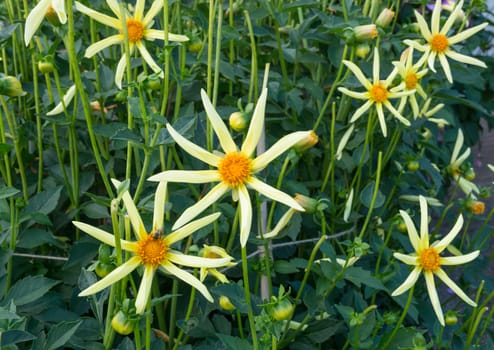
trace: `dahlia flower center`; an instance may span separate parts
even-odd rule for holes
[[[434,34],[430,40],[430,44],[431,50],[437,53],[442,53],[446,51],[448,49],[449,45],[447,37],[443,34]]]
[[[439,254],[435,248],[429,247],[431,248],[424,249],[419,255],[419,261],[421,266],[427,271],[436,271],[440,266],[440,258]]]
[[[382,85],[381,83],[376,83],[378,84],[374,84],[370,90],[370,95],[371,99],[375,102],[383,102],[387,100],[388,93],[387,88]]]
[[[221,180],[227,184],[232,187],[236,187],[241,184],[245,182],[251,173],[251,161],[248,157],[241,153],[231,152],[226,155],[220,162],[218,166],[218,170],[220,175]]]
[[[136,253],[140,258],[144,265],[150,265],[155,268],[165,259],[167,254],[168,248],[164,241],[159,237],[153,234],[149,234],[144,238],[137,242],[137,248]]]
[[[140,41],[144,36],[144,28],[143,24],[139,21],[134,19],[127,19],[127,30],[128,40],[133,43]]]
[[[415,73],[410,73],[406,75],[405,80],[406,87],[408,90],[412,90],[415,89],[418,82],[418,79]]]

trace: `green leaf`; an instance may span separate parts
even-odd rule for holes
[[[8,346],[22,342],[29,341],[35,339],[36,337],[30,333],[21,330],[13,329],[14,330],[9,330],[2,332],[1,333],[1,342],[0,344],[2,349],[6,348]]]
[[[21,318],[21,317],[17,315],[17,314],[7,310],[4,308],[0,307],[0,320],[16,320]]]
[[[17,189],[12,187],[5,186],[1,186],[0,189],[0,199],[3,199],[11,197],[20,192],[21,191]]]
[[[47,350],[54,350],[60,347],[65,345],[76,331],[82,322],[83,321],[73,321],[69,322],[62,322],[52,327],[48,333],[45,348]]]
[[[22,279],[17,282],[9,291],[5,298],[6,302],[12,300],[16,306],[20,306],[37,300],[47,293],[53,286],[54,286],[61,282],[46,278],[43,276],[39,275],[37,276],[29,276]]]
[[[380,280],[372,276],[371,272],[364,269],[360,267],[348,267],[345,271],[344,278],[348,280],[354,284],[359,287],[363,284],[375,289],[382,290],[387,290]]]
[[[277,273],[284,274],[289,274],[298,272],[298,268],[291,263],[291,262],[284,260],[276,260],[274,263],[274,269]]]
[[[359,197],[362,204],[368,208],[370,208],[375,187],[375,181],[374,181],[370,183],[369,183],[361,192]],[[378,189],[374,205],[374,209],[379,208],[384,204],[386,198]]]
[[[48,190],[43,191],[36,194],[32,197],[26,207],[23,211],[24,214],[28,213],[41,213],[47,215],[51,213],[56,207],[58,203],[60,196],[61,191],[63,187],[61,186],[54,189]]]
[[[55,236],[50,232],[46,230],[42,229],[38,227],[32,227],[21,233],[17,247],[21,248],[32,249],[36,247],[40,246],[44,244],[49,244],[63,248],[63,243],[55,238]]]
[[[110,216],[109,211],[108,213],[108,208],[98,203],[91,202],[86,205],[82,208],[83,213],[88,217],[94,219],[100,219],[109,218]]]
[[[11,144],[1,143],[0,144],[0,155],[2,155],[6,153],[10,152],[11,149],[12,151],[13,146]]]
[[[247,340],[223,334],[217,333],[217,336],[223,343],[227,348],[227,349],[236,350],[249,350],[253,348],[252,346]]]

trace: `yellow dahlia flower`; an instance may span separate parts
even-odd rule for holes
[[[142,57],[155,73],[163,74],[162,70],[157,64],[152,57],[144,44],[144,40],[152,41],[156,39],[164,40],[167,35],[168,40],[181,42],[189,40],[187,36],[169,33],[165,33],[163,30],[151,29],[154,23],[153,19],[163,7],[163,0],[154,0],[148,12],[144,15],[145,0],[136,0],[135,9],[133,15],[129,13],[122,13],[118,0],[106,0],[108,5],[117,18],[111,17],[91,9],[76,1],[76,9],[101,23],[117,29],[119,33],[94,43],[87,48],[85,53],[85,57],[91,57],[102,50],[112,45],[121,43],[125,40],[123,22],[124,18],[127,26],[127,35],[131,54],[136,46]],[[120,88],[126,65],[126,58],[123,54],[116,68],[115,81],[116,85]]]
[[[157,181],[197,183],[219,182],[203,198],[183,212],[176,222],[173,228],[177,228],[191,220],[221,198],[227,191],[232,191],[232,196],[235,201],[239,200],[240,210],[240,240],[242,247],[246,245],[252,225],[252,206],[247,188],[252,189],[267,197],[300,211],[305,211],[292,197],[258,179],[255,175],[267,166],[273,160],[299,142],[310,136],[312,131],[295,132],[283,137],[261,155],[253,157],[264,127],[264,118],[267,95],[267,89],[263,89],[254,111],[246,137],[240,149],[238,149],[224,122],[214,108],[205,91],[201,89],[201,97],[209,120],[218,138],[224,154],[212,153],[200,147],[183,137],[168,124],[167,129],[177,144],[194,157],[217,169],[196,171],[184,170],[169,170],[155,175],[149,178],[150,181]]]
[[[414,268],[406,279],[397,289],[392,292],[392,296],[397,296],[407,291],[415,284],[422,272],[425,279],[428,292],[433,308],[440,323],[444,326],[444,318],[437,291],[435,287],[434,276],[437,276],[441,280],[464,301],[475,308],[476,303],[463,292],[453,280],[451,280],[442,268],[442,266],[465,264],[475,259],[479,254],[478,250],[468,254],[448,257],[443,257],[439,255],[443,252],[459,233],[463,224],[463,217],[460,215],[450,232],[439,241],[435,242],[431,245],[429,241],[428,224],[428,211],[426,199],[422,196],[419,197],[420,209],[420,236],[419,236],[412,220],[407,212],[400,210],[400,213],[405,223],[410,241],[415,252],[407,255],[396,252],[393,254],[395,258],[406,264],[414,266]]]
[[[435,72],[434,64],[436,57],[438,58],[448,81],[453,82],[451,71],[447,57],[456,61],[487,68],[485,63],[475,58],[458,53],[452,49],[452,45],[462,42],[468,38],[486,27],[488,23],[483,23],[467,29],[452,36],[448,36],[448,33],[458,17],[462,12],[463,0],[459,1],[454,9],[451,13],[441,29],[439,27],[442,4],[442,0],[437,0],[432,15],[430,30],[423,16],[417,11],[414,12],[422,35],[427,44],[420,44],[419,42],[406,39],[405,43],[424,53],[422,57],[419,61],[424,62],[427,60],[429,68]]]
[[[154,205],[153,224],[151,232],[147,232],[136,207],[128,191],[124,192],[122,198],[133,228],[137,241],[120,240],[120,244],[123,250],[130,252],[133,256],[102,279],[81,292],[78,296],[87,296],[98,292],[123,278],[140,266],[145,267],[135,303],[137,313],[143,314],[150,294],[154,273],[158,268],[167,273],[178,278],[196,288],[208,301],[212,302],[213,298],[204,284],[190,273],[177,267],[176,264],[195,268],[215,268],[227,265],[231,261],[231,257],[218,258],[212,259],[194,256],[186,255],[171,248],[173,244],[189,236],[196,231],[218,219],[220,213],[215,213],[194,221],[183,227],[170,233],[162,233],[167,184],[163,182],[158,185],[155,197]],[[73,221],[75,226],[86,233],[106,244],[115,247],[115,236],[103,230],[81,222]],[[120,181],[112,180],[115,187],[119,187]]]

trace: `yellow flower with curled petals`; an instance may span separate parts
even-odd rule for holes
[[[357,65],[353,62],[344,60],[342,61],[353,73],[358,80],[368,90],[364,92],[356,92],[340,86],[338,90],[347,95],[356,99],[367,100],[364,104],[355,111],[350,120],[351,124],[358,119],[373,105],[375,105],[381,129],[384,136],[387,137],[387,130],[384,113],[383,106],[389,111],[401,122],[408,127],[411,123],[397,111],[390,102],[389,99],[400,98],[409,95],[414,94],[416,90],[401,91],[399,92],[395,89],[389,88],[397,73],[395,68],[385,81],[380,80],[380,63],[379,52],[376,47],[374,51],[373,70],[373,82],[369,81]]]
[[[213,298],[204,284],[188,272],[176,266],[176,264],[196,268],[215,268],[229,265],[232,258],[230,257],[212,259],[187,255],[173,249],[173,244],[189,236],[196,231],[216,220],[221,213],[215,213],[192,222],[168,234],[162,232],[167,184],[163,182],[157,186],[154,204],[153,223],[151,233],[147,232],[136,207],[128,191],[124,192],[122,198],[135,234],[137,241],[120,240],[120,244],[123,250],[130,252],[133,256],[102,279],[81,292],[78,296],[87,296],[98,292],[125,277],[140,266],[145,267],[135,303],[137,314],[143,314],[150,294],[154,273],[159,269],[182,280],[198,290],[208,301],[212,302]],[[81,222],[75,221],[72,223],[79,229],[106,244],[115,247],[115,236],[103,230]],[[112,179],[113,184],[118,187],[121,183]]]
[[[432,15],[430,30],[423,16],[418,11],[414,11],[420,31],[426,43],[422,44],[416,41],[408,39],[404,41],[407,45],[411,46],[424,53],[419,62],[423,63],[427,60],[430,69],[435,73],[434,63],[437,56],[448,81],[452,84],[453,80],[452,75],[448,61],[448,58],[460,62],[486,68],[485,63],[475,58],[461,54],[453,50],[452,46],[465,40],[471,36],[485,28],[489,24],[486,22],[467,29],[452,36],[448,36],[448,33],[459,16],[462,12],[463,0],[459,1],[440,30],[439,26],[442,4],[442,0],[436,0],[435,6]]]
[[[144,44],[144,40],[151,41],[156,39],[161,40],[165,40],[166,35],[170,41],[184,42],[189,40],[187,36],[174,34],[151,28],[154,23],[153,19],[163,7],[163,0],[154,0],[148,12],[144,15],[145,0],[136,0],[135,9],[133,15],[129,13],[122,13],[118,0],[106,0],[106,2],[117,18],[111,17],[91,9],[76,1],[76,9],[103,24],[117,29],[119,33],[106,38],[94,43],[87,48],[85,53],[85,57],[90,58],[102,50],[110,46],[124,42],[125,38],[124,32],[123,21],[125,18],[127,36],[129,43],[129,47],[131,54],[136,46],[142,57],[155,73],[163,74],[162,70],[154,60]],[[126,65],[126,58],[123,54],[117,66],[115,77],[115,84],[120,88]]]
[[[422,65],[420,62],[413,64],[413,48],[409,47],[402,55],[399,61],[392,62],[398,71],[398,73],[402,80],[399,86],[401,90],[407,91],[414,90],[424,99],[428,97],[420,84],[420,81],[428,71],[427,69],[421,69]],[[400,101],[398,111],[402,111],[408,99],[412,108],[414,119],[419,115],[419,108],[415,94],[410,94],[412,95],[403,96]]]
[[[64,0],[42,0],[31,10],[26,19],[24,33],[24,40],[26,47],[29,43],[45,17],[50,16],[55,17],[58,22],[62,24],[65,24],[67,20],[67,17],[65,9]]]
[[[158,181],[196,183],[220,182],[195,204],[185,210],[175,223],[174,228],[179,227],[191,220],[218,200],[228,191],[232,191],[232,198],[240,204],[240,241],[242,248],[246,245],[252,225],[252,206],[249,195],[248,188],[252,189],[267,197],[300,211],[305,211],[292,197],[258,179],[255,175],[263,169],[272,161],[280,155],[298,143],[311,135],[312,131],[295,132],[281,138],[273,146],[257,157],[253,157],[264,127],[264,116],[268,90],[264,88],[260,96],[254,111],[246,137],[240,149],[238,149],[224,122],[214,108],[205,91],[201,89],[201,97],[208,118],[219,140],[221,147],[225,153],[221,154],[212,153],[200,147],[183,137],[168,124],[167,129],[177,144],[194,157],[217,169],[196,171],[184,170],[168,170],[150,177],[149,181]]]
[[[453,280],[452,281],[441,267],[444,266],[465,264],[477,258],[479,254],[478,250],[468,254],[448,257],[444,257],[440,255],[449,245],[459,233],[463,224],[463,217],[460,215],[450,232],[439,241],[430,244],[429,240],[428,225],[428,214],[427,201],[423,196],[419,196],[420,210],[420,236],[419,236],[412,220],[407,212],[400,210],[400,213],[405,223],[410,241],[414,251],[413,253],[408,255],[396,252],[393,254],[395,258],[406,264],[414,266],[414,268],[404,282],[396,289],[392,292],[392,296],[397,296],[409,290],[416,282],[422,272],[425,279],[429,297],[437,317],[441,325],[445,325],[443,314],[437,291],[435,287],[434,276],[437,276],[441,280],[464,301],[475,308],[476,303],[463,292]]]
[[[199,254],[201,256],[205,258],[213,259],[222,258],[228,258],[233,261],[233,257],[229,256],[225,249],[221,247],[204,245]],[[209,273],[222,283],[228,283],[228,280],[226,276],[215,268],[201,267],[200,272],[200,280],[203,281]],[[227,267],[236,266],[236,263],[230,262],[224,266]]]

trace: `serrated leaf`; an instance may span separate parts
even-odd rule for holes
[[[60,347],[65,345],[76,331],[82,322],[83,321],[73,321],[69,322],[62,322],[52,327],[48,333],[45,348],[47,350],[54,350]]]
[[[37,300],[47,293],[51,288],[61,282],[46,278],[40,275],[37,276],[29,276],[24,278],[20,280],[14,285],[10,289],[5,298],[6,302],[12,300],[16,306],[20,306]]]

